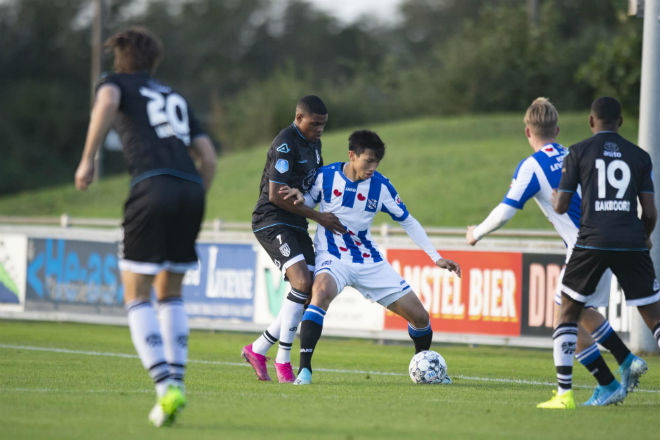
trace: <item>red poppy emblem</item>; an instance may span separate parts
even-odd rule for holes
[[[339,248],[342,252],[346,252],[348,249],[344,247],[339,247]]]
[[[360,193],[359,192],[357,196],[358,200],[363,201],[367,198],[366,197]]]
[[[342,191],[341,193],[338,189],[334,189],[333,194],[338,197],[342,195]]]

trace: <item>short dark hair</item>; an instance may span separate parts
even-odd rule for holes
[[[104,45],[107,50],[114,51],[114,70],[119,73],[133,73],[142,71],[153,72],[161,58],[162,50],[162,44],[158,38],[151,32],[147,28],[139,26],[133,26],[116,33],[107,39]]]
[[[349,137],[349,150],[354,151],[357,155],[361,155],[366,149],[373,150],[379,162],[384,157],[385,151],[385,145],[379,136],[375,132],[368,130],[356,130]]]
[[[307,95],[299,99],[296,107],[302,111],[307,114],[311,114],[326,115],[328,112],[326,107],[322,100],[318,96],[314,95]]]
[[[603,96],[594,100],[591,106],[591,113],[599,120],[605,123],[609,124],[617,122],[621,116],[621,105],[619,101],[613,97]]]

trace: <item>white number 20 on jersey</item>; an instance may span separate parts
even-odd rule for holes
[[[159,137],[163,138],[171,136],[176,136],[183,141],[187,147],[190,143],[190,132],[187,105],[185,100],[178,93],[171,93],[166,96],[159,92],[146,87],[140,87],[140,94],[149,99],[146,108],[149,121]]]
[[[611,186],[617,190],[615,197],[620,200],[623,197],[630,182],[631,173],[627,163],[621,160],[614,160],[606,166],[604,159],[596,159],[595,164],[598,175],[597,177],[598,189],[598,199],[606,199],[606,181]],[[620,178],[615,177],[618,170],[620,173]]]

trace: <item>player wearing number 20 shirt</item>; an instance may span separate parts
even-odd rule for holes
[[[564,160],[561,181],[558,188],[559,193],[573,193],[579,183],[582,193],[580,228],[574,252],[567,266],[561,291],[582,304],[594,290],[595,284],[604,270],[610,267],[622,285],[628,305],[638,306],[653,303],[660,298],[658,282],[655,276],[647,245],[648,233],[645,222],[638,218],[637,199],[645,194],[653,195],[652,166],[650,156],[640,148],[619,135],[616,130],[595,131],[592,137],[572,146]]]
[[[184,98],[169,87],[155,80],[146,72],[111,74],[102,78],[97,89],[109,83],[121,89],[121,97],[115,127],[120,136],[128,169],[132,179],[130,195],[124,206],[125,219],[123,223],[124,241],[121,251],[120,269],[140,273],[156,273],[163,269],[179,272],[196,267],[197,259],[194,244],[203,217],[205,196],[202,179],[187,149],[196,137],[205,135]]]

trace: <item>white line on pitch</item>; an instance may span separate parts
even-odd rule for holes
[[[9,349],[39,351],[81,355],[114,357],[125,358],[139,358],[134,354],[77,350],[58,348],[6,344],[0,344],[0,348]],[[555,382],[536,381],[519,379],[479,377],[475,376],[451,375],[451,378],[485,382],[526,385],[555,386]],[[315,368],[315,371],[319,371],[346,374],[365,374],[387,376],[408,376],[402,373],[362,370],[333,369],[319,368]],[[189,359],[188,363],[249,367],[247,363],[237,362],[199,360]],[[659,393],[660,390],[636,388],[635,392]],[[594,385],[580,385],[574,384],[574,388],[580,388],[591,389]]]

